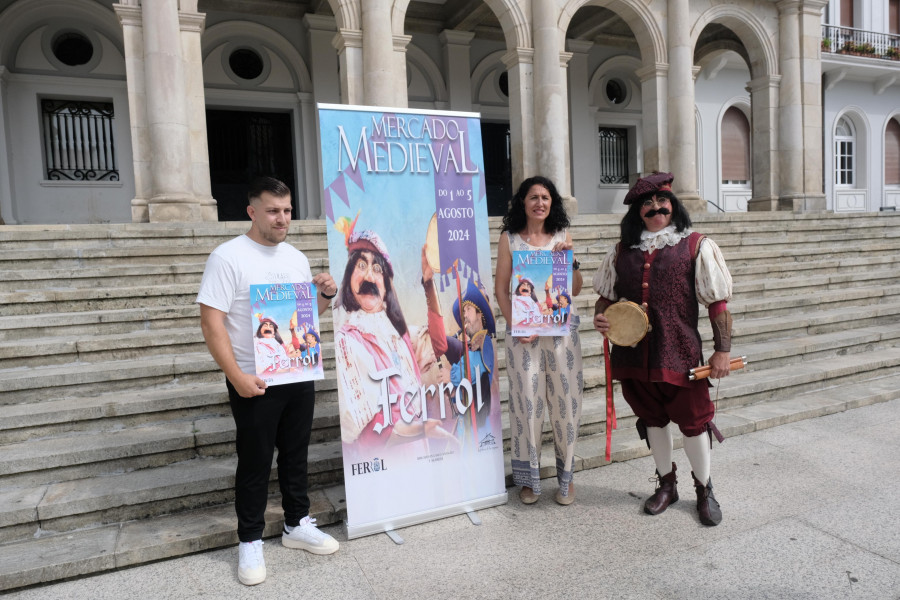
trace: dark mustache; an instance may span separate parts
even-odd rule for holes
[[[664,215],[668,215],[672,212],[667,208],[661,207],[663,208],[653,209],[644,214],[646,218],[652,218],[659,214]]]
[[[363,281],[360,285],[358,293],[362,295],[366,295],[381,296],[378,288],[373,282],[367,281]]]

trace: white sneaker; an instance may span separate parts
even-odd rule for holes
[[[294,527],[289,533],[285,527],[282,536],[282,543],[285,547],[297,549],[302,549],[314,554],[324,555],[336,552],[339,548],[338,542],[331,536],[319,530],[315,524],[315,520],[308,516],[302,519],[299,525]]]
[[[243,542],[239,543],[239,555],[238,578],[242,584],[249,585],[256,585],[262,583],[266,578],[266,570],[262,548],[263,544],[262,540],[257,540],[253,542]]]

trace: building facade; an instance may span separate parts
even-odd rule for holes
[[[318,156],[316,103],[480,112],[491,213],[501,215],[519,180],[538,173],[551,177],[582,213],[620,212],[627,188],[642,174],[656,170],[675,172],[675,191],[692,210],[873,211],[900,205],[900,0],[809,0],[693,2],[683,0],[335,0],[0,0],[0,217],[5,223],[182,222],[243,219],[246,183],[255,175],[270,174],[285,180],[295,191],[295,214],[300,218],[322,218],[322,180]]]

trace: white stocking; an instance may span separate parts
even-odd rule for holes
[[[690,462],[694,475],[699,482],[705,485],[708,481],[710,473],[710,436],[705,432],[697,436],[689,437],[684,437],[683,444],[684,450]]]
[[[672,456],[673,440],[671,432],[668,426],[662,428],[654,427],[647,427],[647,433],[649,445],[660,476],[666,475],[672,471]]]

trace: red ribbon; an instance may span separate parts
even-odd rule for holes
[[[607,419],[606,417],[606,443],[605,460],[611,462],[611,451],[612,431],[617,428],[614,402],[613,401],[613,388],[610,355],[609,340],[604,337],[604,355],[606,379]]]

